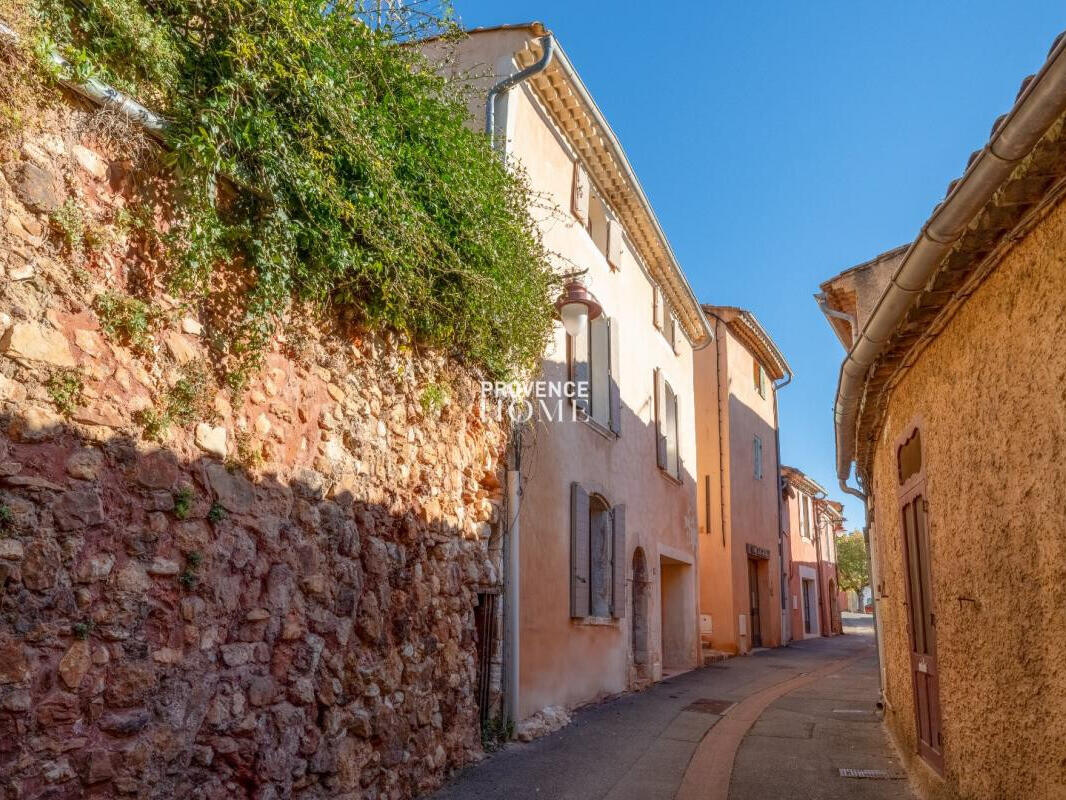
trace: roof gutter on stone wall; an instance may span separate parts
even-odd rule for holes
[[[1062,33],[1056,39],[1041,70],[1025,83],[1011,111],[995,123],[988,143],[972,157],[964,175],[953,184],[946,197],[934,210],[906,254],[841,366],[834,413],[838,477],[843,490],[858,496],[863,494],[847,486],[856,450],[857,417],[863,398],[868,372],[894,334],[911,305],[937,271],[944,258],[1022,159],[1026,157],[1056,120],[1066,111],[1066,37]]]

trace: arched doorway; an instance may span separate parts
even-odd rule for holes
[[[649,680],[651,675],[648,647],[648,595],[649,583],[646,557],[642,547],[637,547],[634,552],[632,562],[632,644],[634,675],[634,682],[640,684]]]

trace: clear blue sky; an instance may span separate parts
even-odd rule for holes
[[[621,141],[700,300],[752,309],[784,352],[797,376],[781,394],[782,460],[809,473],[846,504],[849,526],[862,525],[861,504],[836,490],[831,409],[843,351],[812,299],[820,281],[913,238],[950,181],[962,174],[970,152],[986,143],[993,119],[1010,108],[1022,78],[1039,68],[1055,35],[1066,27],[1066,5],[1048,0],[1006,4],[983,0],[881,3],[834,0],[809,3],[637,2],[630,0],[454,0],[462,23],[469,27],[540,20],[555,33]]]

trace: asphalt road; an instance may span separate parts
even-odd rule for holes
[[[688,672],[662,682],[641,693],[629,695],[578,711],[569,727],[529,744],[515,743],[454,777],[452,781],[431,797],[439,800],[681,800],[809,800],[914,800],[876,712],[877,666],[869,617],[850,616],[846,636],[813,639]],[[841,778],[840,768],[878,770],[886,774],[879,778]]]

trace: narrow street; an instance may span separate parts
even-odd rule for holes
[[[611,800],[766,800],[770,798],[867,798],[871,800],[909,800],[913,796],[876,713],[877,665],[870,617],[845,614],[846,636],[814,639],[733,659],[664,681],[645,692],[616,699],[577,713],[569,727],[529,744],[514,744],[463,773],[433,796],[438,800],[589,800],[602,797]],[[845,778],[840,769],[881,770],[881,778]]]

